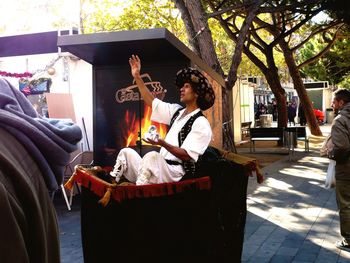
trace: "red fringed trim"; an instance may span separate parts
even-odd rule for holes
[[[140,198],[159,197],[172,195],[180,193],[189,190],[201,191],[204,190],[211,190],[211,184],[209,176],[200,178],[187,180],[171,183],[156,184],[140,186],[133,185],[129,186],[118,186],[106,182],[91,174],[87,171],[83,170],[76,170],[73,180],[94,193],[101,198],[104,197],[108,189],[112,189],[111,192],[111,196],[115,201],[120,202],[124,200],[131,199]],[[108,199],[104,199],[103,204],[105,204],[105,200],[110,200]]]
[[[211,190],[210,177],[203,177],[197,179],[181,181],[180,182],[170,183],[156,184],[140,186],[117,186],[112,193],[113,199],[120,202],[126,199],[142,198],[157,197],[167,196],[177,194],[185,191],[190,189],[198,191],[207,190]]]

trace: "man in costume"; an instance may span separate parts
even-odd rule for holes
[[[151,120],[171,126],[165,138],[153,139],[144,140],[153,145],[157,145],[161,146],[160,153],[154,151],[147,153],[142,159],[137,152],[130,148],[124,148],[119,153],[113,171],[110,173],[118,183],[120,179],[123,175],[128,181],[136,183],[138,185],[153,184],[179,181],[185,176],[189,178],[194,175],[195,169],[195,164],[199,157],[205,152],[212,138],[212,131],[209,123],[202,113],[202,110],[207,110],[214,104],[215,98],[214,92],[208,81],[198,70],[190,68],[186,68],[179,71],[176,75],[176,85],[180,90],[180,101],[185,104],[185,108],[178,104],[172,104],[164,102],[154,97],[145,85],[140,75],[141,67],[141,62],[138,56],[133,55],[129,60],[131,69],[131,73],[134,78],[145,103],[152,107],[152,113]]]

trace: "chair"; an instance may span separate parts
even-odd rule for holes
[[[306,129],[305,127],[298,127],[297,129],[297,133],[296,137],[297,141],[304,141],[305,147],[305,152],[309,152],[309,140],[307,136]]]
[[[252,123],[251,121],[249,122],[242,122],[241,125],[241,137],[243,141],[244,136],[245,136],[249,137],[250,135],[250,128]]]
[[[79,152],[76,151],[71,154],[72,157],[71,160],[65,167],[64,174],[64,178],[63,182],[60,186],[63,195],[65,200],[66,204],[68,210],[71,210],[72,200],[73,198],[74,188],[74,186],[70,192],[69,201],[68,203],[68,200],[66,192],[64,188],[64,182],[68,180],[72,175],[74,171],[74,167],[77,165],[92,165],[93,161],[93,151],[89,151]],[[77,184],[74,185],[76,186],[78,191],[80,192],[80,190]]]

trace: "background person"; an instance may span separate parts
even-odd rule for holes
[[[340,112],[334,120],[331,130],[331,136],[333,144],[333,150],[330,154],[330,157],[336,161],[335,173],[336,183],[336,195],[339,212],[340,222],[340,232],[343,239],[335,245],[340,249],[350,251],[350,157],[350,91],[346,90],[338,90],[334,95],[332,106],[335,110]]]

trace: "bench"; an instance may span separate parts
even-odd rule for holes
[[[241,136],[243,140],[244,135],[246,136],[250,136],[250,128],[252,123],[251,121],[249,122],[242,122],[241,125]]]
[[[293,143],[295,147],[297,143],[297,141],[302,141],[304,142],[305,152],[309,152],[309,141],[306,130],[306,127],[302,126],[298,126],[294,127],[288,127],[284,129],[287,131],[294,131],[293,138],[293,142],[290,142],[288,138],[288,145],[290,148],[292,143]]]
[[[297,141],[304,141],[305,152],[309,152],[309,140],[306,132],[306,128],[305,127],[301,127],[297,129],[297,133],[296,138]]]
[[[250,152],[252,152],[252,147],[254,152],[255,152],[255,141],[284,141],[284,129],[282,128],[278,128],[272,127],[274,128],[250,128]]]

